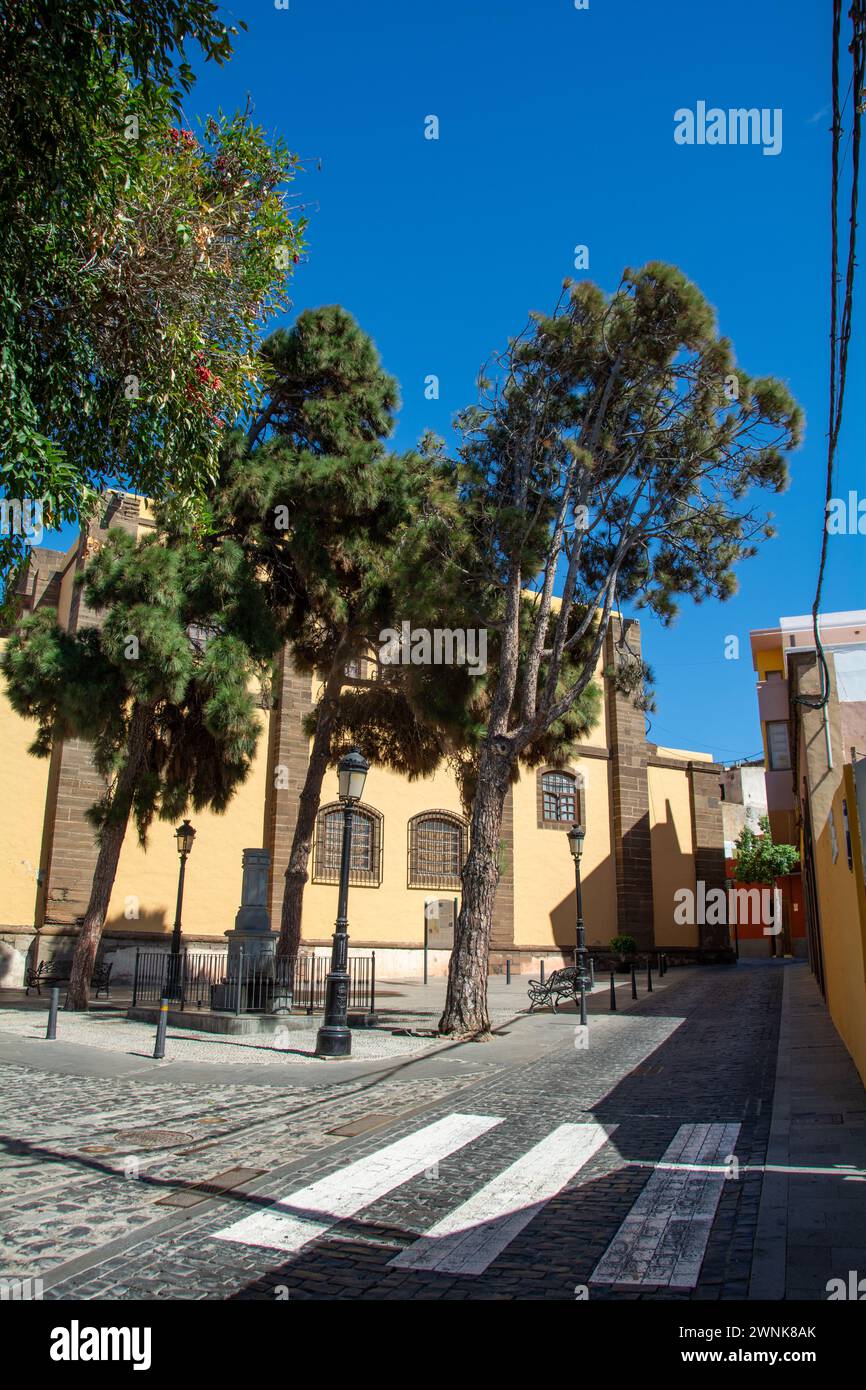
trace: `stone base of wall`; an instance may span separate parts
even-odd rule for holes
[[[29,959],[36,933],[34,929],[5,927],[0,932],[0,988],[20,988],[24,987]]]

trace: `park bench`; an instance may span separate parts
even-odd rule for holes
[[[71,962],[62,962],[50,963],[42,960],[37,967],[28,969],[25,995],[29,996],[31,988],[36,988],[37,994],[41,996],[41,986],[68,985],[71,972]],[[97,999],[103,991],[110,998],[110,979],[113,968],[112,964],[99,964],[94,969],[90,985],[95,989]]]
[[[563,997],[579,1004],[580,995],[578,973],[575,966],[555,970],[546,980],[530,980],[528,987],[531,1010],[551,1004],[554,1011],[558,1010],[559,1002]]]

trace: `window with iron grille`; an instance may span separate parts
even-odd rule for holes
[[[562,772],[545,772],[541,778],[542,808],[542,817],[545,822],[574,823],[577,818],[577,790],[575,777],[570,774]]]
[[[361,886],[379,886],[382,876],[382,815],[372,808],[360,806],[352,810],[352,839],[349,883]],[[315,840],[313,850],[313,882],[339,882],[344,820],[344,811],[340,803],[333,803],[320,809],[317,819]]]
[[[468,835],[466,823],[459,817],[450,812],[434,811],[416,816],[409,821],[408,870],[408,886],[452,889],[461,887],[460,875],[466,855]]]

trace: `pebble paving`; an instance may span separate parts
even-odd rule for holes
[[[4,1067],[5,1116],[1,1219],[7,1271],[19,1277],[47,1275],[45,1297],[58,1299],[189,1298],[296,1300],[315,1298],[572,1300],[586,1296],[591,1275],[680,1126],[686,1124],[740,1124],[735,1173],[724,1185],[697,1286],[687,1291],[591,1285],[589,1298],[741,1298],[747,1295],[771,1109],[781,994],[781,972],[755,971],[745,975],[720,969],[692,971],[671,990],[645,997],[635,1012],[591,1016],[589,1048],[557,1029],[549,1052],[519,1067],[488,1066],[470,1086],[465,1072],[412,1079],[370,1078],[337,1089],[302,1085],[275,1095],[272,1087],[135,1085],[134,1079],[79,1081]],[[425,1173],[403,1184],[292,1256],[215,1238],[215,1233],[260,1206],[353,1162],[455,1110],[502,1117],[504,1122]],[[609,1141],[480,1274],[467,1276],[389,1266],[389,1260],[561,1124],[592,1120],[608,1129]],[[235,1165],[266,1171],[260,1180],[188,1211],[172,1213],[158,1198]],[[332,1129],[372,1111],[396,1114],[388,1128],[337,1141]],[[136,1129],[167,1129],[176,1134],[162,1146],[144,1136],[138,1145],[117,1135]]]

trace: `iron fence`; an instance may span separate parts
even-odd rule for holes
[[[155,1003],[166,997],[179,1010],[211,1009],[235,1013],[291,1010],[312,1013],[324,1008],[327,977],[330,965],[328,958],[309,954],[298,956],[294,962],[269,955],[220,952],[162,952],[137,950],[135,963],[132,1005]],[[375,951],[369,956],[354,956],[349,959],[349,1009],[375,1012]]]

